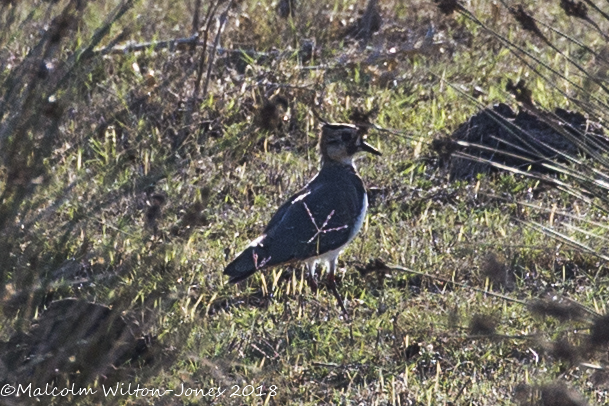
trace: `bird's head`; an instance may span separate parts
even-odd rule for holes
[[[365,142],[363,133],[356,125],[338,123],[334,124],[325,123],[322,128],[322,132],[320,142],[320,151],[324,162],[328,160],[340,162],[351,166],[354,155],[359,152],[368,152],[378,156],[382,154],[369,144]]]

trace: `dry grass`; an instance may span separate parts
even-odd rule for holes
[[[362,2],[320,2],[314,9],[302,1],[258,2],[94,2],[61,0],[57,2],[0,2],[0,253],[0,292],[3,306],[0,384],[17,384],[14,371],[40,385],[50,382],[62,388],[74,382],[98,390],[116,382],[165,389],[222,387],[228,391],[218,398],[119,395],[111,404],[376,404],[409,405],[584,404],[577,391],[591,403],[607,403],[605,370],[607,337],[605,149],[578,147],[582,154],[543,161],[551,170],[542,174],[524,165],[452,180],[446,163],[452,149],[439,156],[432,148],[433,139],[445,139],[472,115],[496,101],[528,109],[547,121],[556,107],[579,110],[604,127],[606,120],[606,19],[593,9],[568,18],[557,1],[540,8],[530,2],[512,12],[501,2],[440,3],[447,16],[433,3],[388,1],[369,8]],[[332,121],[370,121],[369,141],[384,152],[383,159],[362,158],[357,165],[370,190],[370,211],[361,233],[339,259],[340,287],[352,320],[345,321],[333,296],[323,286],[316,294],[307,289],[301,267],[280,268],[261,273],[237,286],[228,286],[221,270],[258,233],[284,198],[299,189],[317,170],[316,140],[319,117]],[[64,330],[80,312],[44,312],[69,296],[97,304],[111,316],[72,337]],[[96,404],[110,400],[99,396],[39,397],[44,404]],[[200,37],[175,46],[116,49],[132,44],[191,37],[196,32]],[[38,336],[55,326],[71,347]],[[255,395],[230,397],[234,385],[255,387]],[[517,100],[505,88],[524,79],[528,87],[515,90]],[[7,402],[33,404],[35,399],[6,397]],[[16,345],[27,345],[27,352],[10,350]]]

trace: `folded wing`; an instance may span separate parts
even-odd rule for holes
[[[340,188],[333,182],[318,182],[314,180],[280,207],[267,226],[262,236],[257,239],[225,268],[224,273],[231,277],[230,282],[235,283],[245,279],[260,269],[315,257],[339,248],[346,244],[352,236],[354,219],[351,213],[360,212],[363,199],[356,189],[350,190],[343,184]]]

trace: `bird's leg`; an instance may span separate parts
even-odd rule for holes
[[[315,267],[316,269],[316,264],[317,263],[313,262],[311,264],[307,263],[307,281],[310,288],[313,293],[316,294],[317,292],[318,286],[316,278]]]
[[[348,313],[344,305],[343,299],[338,291],[336,286],[335,277],[336,259],[329,262],[328,285],[330,289],[338,301],[346,317],[348,317]]]

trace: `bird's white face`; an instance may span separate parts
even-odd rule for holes
[[[324,128],[321,143],[321,153],[329,159],[351,165],[353,156],[357,151],[356,145],[358,137],[356,128],[342,127],[340,128]]]
[[[320,142],[320,148],[323,159],[328,159],[348,165],[352,165],[353,158],[356,153],[362,151],[369,152],[377,155],[381,155],[378,151],[368,144],[364,142],[363,138],[356,126],[345,124],[325,124],[322,129],[322,136]]]

